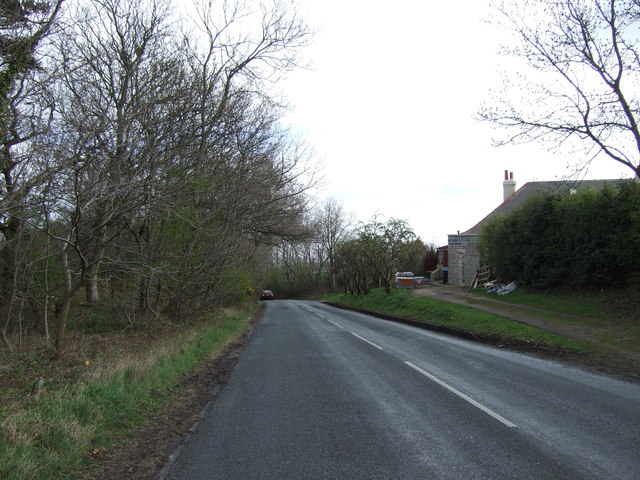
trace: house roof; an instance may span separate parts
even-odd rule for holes
[[[611,180],[555,181],[529,182],[524,185],[494,210],[474,226],[462,234],[473,235],[479,234],[483,225],[493,216],[497,214],[507,214],[520,207],[529,199],[540,193],[545,193],[555,195],[560,195],[581,190],[592,189],[601,189],[605,184],[614,185],[628,181],[628,179],[609,179]]]

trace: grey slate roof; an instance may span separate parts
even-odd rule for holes
[[[528,182],[519,189],[510,197],[483,219],[470,229],[462,233],[466,235],[472,235],[479,234],[483,225],[494,215],[498,213],[507,214],[521,206],[529,199],[540,193],[546,193],[554,195],[558,195],[567,194],[573,191],[589,189],[601,189],[605,184],[614,185],[628,181],[628,179],[609,179],[611,180],[553,181]]]

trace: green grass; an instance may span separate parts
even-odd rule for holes
[[[144,412],[158,407],[170,397],[166,395],[184,374],[194,371],[201,363],[231,339],[240,335],[248,329],[251,312],[244,311],[238,314],[225,316],[214,322],[192,328],[184,333],[166,339],[144,353],[112,360],[112,365],[91,365],[81,367],[89,370],[77,381],[50,389],[38,399],[28,400],[21,408],[2,412],[0,436],[0,478],[9,480],[30,479],[74,478],[74,471],[82,466],[83,461],[91,450],[108,446],[117,438],[141,423]]]
[[[578,295],[569,293],[547,293],[527,291],[526,289],[519,289],[507,295],[500,296],[493,294],[489,294],[482,289],[478,289],[473,292],[478,295],[478,299],[486,298],[493,299],[517,305],[526,305],[563,314],[579,316],[587,318],[618,317],[625,313],[623,310],[612,308],[612,301],[610,297],[603,293],[595,293]]]
[[[481,339],[508,345],[519,344],[531,345],[549,349],[563,351],[586,352],[589,348],[586,344],[550,333],[540,329],[467,307],[425,297],[413,296],[407,290],[393,290],[391,295],[386,295],[382,289],[375,289],[368,295],[353,296],[345,295],[334,295],[327,297],[327,301],[340,304],[352,308],[358,308],[385,314],[394,315],[425,322],[457,329],[472,333]]]

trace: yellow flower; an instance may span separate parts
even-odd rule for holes
[[[84,364],[85,366],[89,366],[90,364],[90,363],[87,359]]]

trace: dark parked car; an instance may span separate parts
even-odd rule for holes
[[[274,299],[274,295],[272,291],[268,290],[263,290],[261,293],[261,300],[267,300]]]

